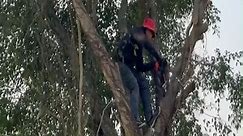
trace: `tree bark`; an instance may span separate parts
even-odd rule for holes
[[[94,26],[84,7],[84,5],[78,0],[73,0],[73,5],[78,17],[80,22],[81,22],[82,29],[85,34],[90,45],[94,53],[94,54],[100,63],[101,64],[99,64],[106,79],[110,87],[112,92],[115,99],[116,104],[121,117],[121,124],[123,127],[127,136],[139,136],[140,134],[138,129],[137,126],[133,120],[132,121],[131,111],[128,104],[127,99],[125,95],[125,91],[123,87],[119,72],[118,66],[116,63],[112,62],[111,58],[107,51]]]
[[[127,7],[128,1],[126,0],[122,0],[121,3],[121,7],[120,7],[118,16],[119,20],[118,24],[119,28],[120,36],[123,36],[126,32],[127,34]]]
[[[64,27],[60,22],[58,19],[57,15],[55,14],[54,5],[54,1],[50,0],[46,0],[40,1],[41,0],[37,1],[40,3],[42,8],[41,7],[42,12],[41,10],[44,19],[55,34],[59,42],[64,48],[64,52],[70,57],[70,61],[72,74],[78,82],[79,72],[79,59],[77,50],[75,45],[72,44],[71,35]]]
[[[97,26],[97,18],[96,14],[97,12],[96,11],[98,0],[87,0],[87,5],[86,3],[87,9],[87,11],[90,15],[91,19],[92,19],[95,26]]]
[[[99,126],[99,124],[101,120],[101,116],[102,110],[105,104],[103,100],[102,102],[102,96],[98,95],[100,94],[99,86],[98,88],[97,84],[99,81],[99,77],[102,78],[102,75],[101,75],[99,70],[98,69],[97,71],[98,67],[94,62],[93,64],[94,58],[95,57],[91,57],[87,55],[86,55],[84,59],[86,65],[85,66],[86,71],[85,72],[85,90],[88,90],[87,95],[85,95],[89,104],[91,115],[89,119],[88,118],[87,127],[91,130],[90,135],[95,135]],[[104,115],[103,120],[100,131],[101,131],[103,136],[113,136],[117,135],[117,133],[115,129],[115,126],[113,121],[110,117],[110,109],[107,109]],[[85,53],[84,54],[92,54],[92,52],[89,46],[85,49]]]
[[[148,12],[147,0],[138,0],[138,7],[140,12],[138,14],[138,20],[137,25],[139,26],[143,24],[143,21],[146,16],[147,18]]]

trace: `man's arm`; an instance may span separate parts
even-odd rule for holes
[[[143,40],[145,41],[141,41],[143,42],[141,43],[146,50],[154,57],[155,57],[158,62],[161,62],[163,60],[159,53],[159,52],[156,51],[152,44],[153,43],[151,43],[147,40]]]

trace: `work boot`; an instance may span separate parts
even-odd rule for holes
[[[161,112],[161,110],[159,106],[158,108],[155,112],[151,118],[148,122],[148,127],[149,125],[152,129],[154,127],[155,123],[157,120]]]

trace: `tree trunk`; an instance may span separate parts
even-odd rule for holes
[[[102,96],[100,96],[100,91],[98,86],[97,85],[97,84],[102,76],[100,73],[98,66],[96,65],[97,64],[92,62],[95,61],[94,58],[87,55],[86,55],[84,59],[85,63],[86,63],[85,68],[86,69],[85,74],[85,90],[87,90],[87,95],[85,95],[89,104],[90,112],[91,115],[88,120],[87,128],[91,129],[90,130],[90,135],[95,135],[99,126],[99,124],[101,120],[101,114],[105,104],[103,100],[102,102]],[[103,117],[103,122],[101,125],[100,131],[102,132],[102,136],[113,136],[117,135],[114,124],[112,119],[110,119],[110,109],[106,109],[106,111]],[[84,54],[92,54],[91,48],[88,46],[85,50]],[[99,78],[98,76],[96,75],[99,75]]]
[[[170,80],[170,84],[168,90],[168,92],[160,104],[162,110],[157,122],[156,121],[155,130],[155,135],[158,136],[165,136],[169,135],[168,132],[169,125],[170,125],[172,121],[172,117],[173,117],[176,111],[180,106],[180,101],[182,101],[181,99],[185,100],[188,96],[188,94],[194,90],[195,86],[193,82],[189,85],[186,87],[181,85],[182,77],[183,74],[187,75],[186,78],[188,79],[182,79],[186,81],[191,77],[193,72],[190,68],[191,66],[190,62],[191,56],[195,46],[196,42],[202,38],[202,34],[206,32],[208,28],[208,24],[207,23],[203,23],[204,15],[208,2],[207,0],[195,0],[195,1],[194,5],[201,5],[197,7],[194,6],[193,10],[193,13],[197,12],[197,14],[193,15],[191,24],[188,27],[188,34],[185,40],[184,46],[183,46],[182,50],[182,54],[178,60],[172,72],[172,75]],[[185,71],[188,67],[190,71]],[[189,35],[189,32],[192,26],[192,29]],[[180,92],[180,96],[177,96],[179,92]],[[182,89],[180,88],[185,88],[186,89]]]
[[[93,20],[93,23],[96,27],[97,25],[97,18],[96,14],[97,12],[96,11],[98,0],[87,0],[87,5],[86,3],[87,8],[86,8],[88,13],[89,13],[92,20]]]
[[[160,106],[162,110],[157,122],[155,126],[155,135],[160,136],[164,136],[168,135],[168,128],[172,122],[172,118],[179,106],[178,106],[181,99],[186,99],[189,93],[195,89],[192,87],[180,90],[182,88],[180,82],[183,74],[188,74],[185,70],[189,67],[190,63],[191,54],[197,41],[201,39],[203,33],[207,31],[207,24],[203,23],[204,13],[206,8],[205,4],[208,2],[205,0],[195,0],[195,4],[197,2],[199,3],[193,5],[201,5],[198,7],[193,9],[194,13],[198,13],[193,15],[192,20],[192,29],[190,33],[185,40],[184,45],[182,49],[182,54],[176,64],[174,69],[173,69],[169,87],[168,88],[168,92],[165,97],[161,100]],[[113,93],[118,110],[120,114],[121,120],[121,124],[124,129],[126,136],[134,136],[141,135],[138,130],[131,116],[131,112],[125,96],[125,92],[121,81],[118,66],[111,60],[109,55],[97,33],[92,22],[85,9],[82,3],[77,0],[73,0],[74,7],[82,26],[84,32],[97,59],[99,60],[102,71]],[[180,92],[179,96],[176,95]],[[186,77],[190,79],[190,76]]]
[[[120,36],[123,36],[126,32],[127,34],[127,7],[128,1],[126,0],[122,0],[121,3],[121,5],[118,16],[119,20],[119,25],[118,23],[119,28]]]
[[[46,0],[40,1],[40,0],[37,2],[41,3],[42,9],[44,11],[41,11],[45,19],[50,27],[53,31],[57,37],[59,43],[64,47],[64,51],[70,58],[70,62],[71,66],[72,76],[74,76],[76,80],[74,81],[78,81],[79,77],[79,59],[77,49],[75,45],[71,43],[75,42],[71,40],[71,35],[64,27],[60,22],[55,12],[56,12],[54,8],[54,1],[50,0]],[[75,85],[78,85],[78,83],[75,83]]]
[[[138,0],[138,7],[140,12],[138,14],[138,20],[137,25],[139,26],[143,24],[144,17],[147,17],[148,13],[148,11],[147,0]]]
[[[140,134],[138,129],[137,126],[133,120],[130,108],[125,95],[125,91],[123,87],[119,72],[118,66],[116,63],[112,62],[111,58],[106,49],[103,43],[99,37],[97,32],[92,22],[85,9],[83,4],[78,0],[73,0],[73,5],[78,17],[80,22],[81,22],[82,30],[83,30],[92,49],[94,53],[94,54],[98,60],[99,64],[106,79],[113,93],[118,110],[120,114],[121,120],[121,124],[123,127],[127,136],[139,136]]]

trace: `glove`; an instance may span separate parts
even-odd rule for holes
[[[158,62],[155,62],[154,69],[157,73],[158,72],[160,68],[160,66]]]

